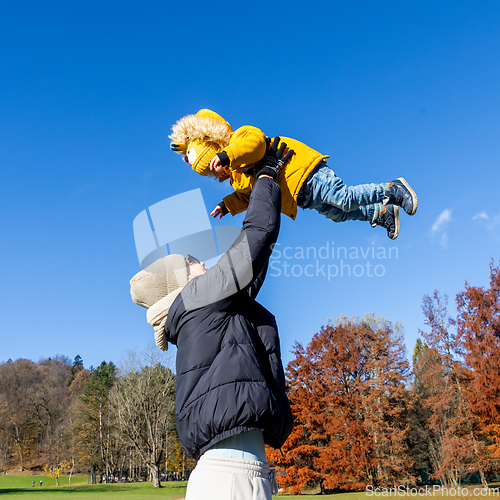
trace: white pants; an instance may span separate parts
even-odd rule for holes
[[[238,459],[202,456],[198,462],[189,479],[186,494],[186,500],[271,500],[272,494],[269,465],[265,462]]]

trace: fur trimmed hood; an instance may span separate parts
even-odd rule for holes
[[[180,154],[186,155],[187,149],[189,143],[195,141],[206,144],[211,144],[220,151],[229,145],[233,131],[229,123],[216,113],[207,109],[202,109],[195,115],[191,114],[183,117],[172,126],[172,134],[168,136],[172,140],[171,149]]]

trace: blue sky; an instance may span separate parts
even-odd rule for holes
[[[293,137],[330,156],[328,164],[347,184],[386,182],[403,175],[417,192],[420,204],[415,217],[402,216],[400,237],[392,243],[382,230],[361,222],[336,224],[311,211],[300,211],[295,222],[283,216],[279,248],[293,257],[277,259],[259,299],[278,319],[284,362],[291,361],[294,341],[306,344],[329,318],[373,313],[403,325],[410,356],[424,319],[421,310],[422,297],[437,289],[453,298],[465,284],[488,285],[490,260],[499,261],[500,219],[497,190],[500,184],[500,5],[498,1],[266,2],[191,2],[188,7],[161,2],[21,1],[0,3],[0,216],[2,276],[0,294],[0,360],[81,355],[87,367],[105,360],[118,362],[127,350],[142,349],[154,337],[143,310],[130,300],[129,280],[139,269],[131,222],[144,208],[181,192],[201,188],[208,211],[233,189],[196,175],[169,148],[169,129],[176,119],[205,107],[215,110],[236,127],[251,124],[269,134]],[[344,266],[344,276],[285,276],[284,263],[295,267],[295,275],[320,259],[300,259],[301,249],[326,247],[346,248],[324,264]],[[243,215],[222,219],[221,224],[242,225]],[[367,276],[366,263],[377,267],[379,276]]]

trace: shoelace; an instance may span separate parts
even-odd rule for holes
[[[288,474],[286,472],[272,468],[271,467],[269,474],[269,479],[271,483],[271,486],[272,494],[275,495],[278,493],[278,486],[276,478],[278,473],[284,475],[282,476],[286,476]]]

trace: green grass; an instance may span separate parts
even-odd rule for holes
[[[366,496],[365,492],[355,492],[353,493],[341,493],[329,495],[323,495],[319,494],[311,495],[302,495],[298,496],[284,495],[272,498],[280,498],[292,500],[329,500],[327,499],[334,500],[370,500],[370,498]],[[377,500],[387,500],[381,498]]]
[[[88,485],[88,475],[77,475],[72,477],[72,485],[68,486],[68,476],[60,477],[60,487],[55,486],[55,480],[43,475],[0,475],[0,496],[5,495],[1,498],[13,498],[23,500],[88,500],[137,499],[144,500],[153,499],[172,500],[184,498],[187,482],[162,482],[162,489],[155,489],[152,484],[147,482]],[[328,495],[311,494],[298,496],[281,495],[273,498],[284,498],[302,500],[398,500],[401,496],[368,495],[364,492],[343,493]],[[434,495],[408,496],[409,500],[425,500],[429,498],[434,498],[446,500],[462,500],[463,496],[442,495],[438,493]],[[500,500],[500,494],[489,496],[474,496],[478,498]],[[469,498],[474,498],[473,491],[475,486],[467,485],[469,493]],[[41,479],[43,483],[42,487],[38,486]],[[31,487],[34,479],[36,487]],[[492,483],[489,487],[499,487]]]
[[[155,489],[152,484],[147,482],[88,485],[88,476],[72,476],[72,486],[68,486],[68,476],[60,477],[60,487],[56,486],[55,479],[40,475],[35,476],[25,475],[8,475],[0,475],[0,496],[4,495],[7,498],[38,500],[56,500],[60,499],[83,500],[117,499],[128,498],[132,499],[139,498],[143,500],[154,499],[171,500],[183,498],[185,494],[186,482],[162,482],[162,489]],[[39,486],[40,479],[44,485]],[[35,487],[31,486],[34,479]]]
[[[186,482],[162,482],[162,489],[155,489],[152,484],[148,482],[88,485],[88,475],[72,476],[72,486],[68,486],[68,476],[60,477],[60,487],[55,486],[55,480],[42,475],[33,476],[27,475],[0,475],[0,499],[4,494],[6,498],[37,500],[107,500],[127,498],[144,500],[153,499],[171,500],[183,498],[185,494]],[[363,491],[356,493],[346,493],[334,495],[311,495],[291,496],[285,495],[272,498],[285,498],[301,500],[333,500],[370,500]],[[39,480],[43,480],[43,487],[39,486]],[[35,487],[32,487],[32,480],[35,480]]]
[[[499,500],[500,495],[491,493],[489,496],[475,495],[473,493],[474,487],[470,487],[468,496],[450,495],[443,495],[440,493],[426,495],[404,495],[400,496],[393,493],[392,496],[373,495],[371,496],[367,495],[364,491],[351,493],[342,493],[330,495],[309,495],[293,496],[285,495],[272,498],[280,498],[292,500],[294,499],[299,500],[371,500],[400,500],[406,498],[412,500],[442,500],[458,500],[478,498],[493,500]]]
[[[41,488],[38,486],[41,479],[43,483],[42,488],[54,486],[56,485],[56,480],[46,476],[44,474],[34,475],[16,475],[8,474],[6,475],[0,474],[0,492],[5,488],[32,488],[32,481],[35,480],[35,487]],[[88,484],[88,475],[72,475],[72,485],[81,484]],[[61,476],[59,480],[61,486],[68,486],[69,482],[68,476]]]
[[[33,476],[27,475],[0,475],[0,497],[30,500],[107,500],[127,498],[144,500],[153,499],[171,500],[184,498],[187,482],[162,482],[162,489],[155,489],[152,484],[148,482],[88,485],[88,475],[72,476],[72,486],[68,486],[68,476],[60,477],[60,487],[55,486],[55,480],[42,475]],[[335,498],[335,500],[371,500],[362,492],[360,493],[349,493],[333,495],[311,495],[291,496],[285,495],[272,498],[285,498],[301,500],[326,500]],[[44,481],[42,487],[38,486],[40,480]],[[35,480],[35,487],[32,487],[32,480]]]

